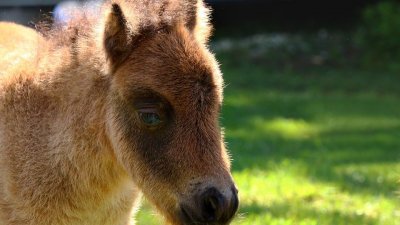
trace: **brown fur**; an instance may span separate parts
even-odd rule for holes
[[[0,22],[0,53],[1,57],[0,70],[0,76],[4,75],[9,74],[8,70],[16,69],[20,67],[28,66],[31,62],[35,60],[38,51],[37,47],[42,40],[42,37],[34,30],[29,28],[6,22]]]
[[[210,32],[206,9],[201,1],[115,1],[105,4],[98,19],[81,17],[76,21],[42,35],[30,29],[11,24],[0,23],[0,51],[2,60],[6,59],[7,63],[2,63],[0,78],[0,225],[59,225],[130,224],[131,215],[136,211],[142,192],[169,222],[176,225],[186,224],[182,218],[180,206],[184,204],[191,208],[197,207],[193,196],[210,186],[217,188],[224,196],[229,197],[235,188],[229,171],[230,165],[218,122],[219,113],[222,102],[222,77],[214,57],[208,50],[206,44]],[[164,121],[161,125],[149,128],[141,122],[138,107],[142,104],[158,105]],[[231,215],[223,220],[230,221]]]

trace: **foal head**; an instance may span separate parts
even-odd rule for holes
[[[201,1],[149,1],[112,3],[104,27],[104,48],[109,64],[109,72],[112,77],[110,93],[108,99],[107,126],[113,149],[118,160],[124,167],[144,194],[172,224],[182,225],[195,224],[228,224],[237,210],[238,206],[237,190],[230,174],[230,164],[218,120],[222,102],[222,77],[216,61],[205,45],[209,32],[206,9]]]

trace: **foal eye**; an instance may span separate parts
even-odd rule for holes
[[[147,113],[139,112],[139,115],[142,121],[143,122],[147,125],[154,126],[159,125],[162,121],[160,117],[157,113]]]
[[[161,124],[163,121],[161,116],[157,108],[141,108],[143,109],[138,109],[138,114],[141,121],[143,123],[147,126],[152,127],[154,127]]]

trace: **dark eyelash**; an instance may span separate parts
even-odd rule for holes
[[[137,109],[141,109],[152,108],[156,107],[158,108],[162,108],[163,103],[160,101],[143,100],[140,100],[140,102],[134,103],[134,107]]]

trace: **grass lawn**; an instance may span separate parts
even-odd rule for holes
[[[226,138],[233,157],[233,174],[239,188],[241,201],[240,212],[233,225],[365,225],[400,225],[400,201],[396,193],[400,188],[400,96],[400,76],[392,73],[360,71],[351,69],[311,68],[298,71],[290,70],[284,71],[270,70],[260,63],[254,63],[234,57],[228,52],[217,55],[222,65],[226,83],[224,108],[221,121],[226,129]],[[162,224],[146,203],[139,213],[138,225],[157,225]]]

